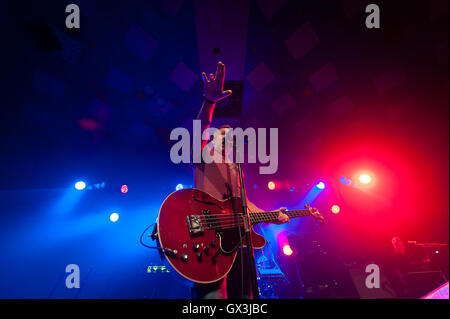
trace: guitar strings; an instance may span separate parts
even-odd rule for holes
[[[270,212],[258,212],[250,213],[250,216],[274,216],[272,215],[277,214],[281,211],[274,211]],[[204,217],[211,217],[215,216],[224,217],[235,217],[236,215],[236,214],[232,214],[222,213],[224,214],[215,214],[199,215],[197,216]],[[284,213],[291,214],[307,214],[311,212],[310,210],[295,210],[286,212]],[[244,215],[240,213],[239,215],[238,213],[237,215],[241,216],[243,216]]]
[[[203,225],[207,228],[216,229],[227,229],[236,228],[239,226],[239,227],[244,226],[244,224],[243,220],[239,220],[239,225],[238,224],[237,222],[231,221],[231,224],[229,220],[228,223],[223,223],[217,222],[211,223],[207,223],[205,219],[204,223],[207,225]],[[262,221],[257,221],[258,223],[260,222],[264,222],[267,220],[260,220]],[[297,217],[303,217],[308,215],[304,215],[302,216],[295,216]]]
[[[213,229],[229,229],[244,226],[243,214],[211,214],[207,215],[198,215],[201,219],[202,226],[207,228],[209,227]],[[250,223],[253,225],[262,222],[266,222],[271,220],[275,220],[275,214],[279,213],[279,211],[274,211],[270,212],[258,212],[250,213]],[[309,208],[304,210],[295,210],[287,212],[292,217],[302,217],[306,216],[311,215],[312,212]],[[239,218],[239,226],[238,223],[237,218]]]
[[[216,214],[214,215],[203,215],[199,217],[204,219],[202,221],[203,226],[214,228],[219,228],[226,229],[238,227],[238,222],[240,226],[244,226],[243,214],[233,215],[226,215]],[[274,219],[272,215],[267,215],[261,216],[261,215],[253,219],[250,217],[252,224],[254,220],[258,223],[268,221],[262,217],[270,216],[272,221]],[[310,211],[306,210],[307,211],[298,211],[302,213],[292,217],[297,217],[306,216],[310,215]],[[237,220],[239,216],[239,222]],[[211,217],[216,216],[218,217]]]
[[[217,217],[201,216],[200,218],[206,223],[210,225],[217,224],[227,225],[227,222],[232,222],[238,219],[239,218],[235,216],[225,217],[226,216],[221,217]],[[262,217],[261,216],[257,217],[250,217],[251,222],[263,222],[272,220],[277,219],[273,216],[266,216]],[[301,214],[297,216],[290,216],[293,217],[298,217],[307,216],[310,214]],[[243,217],[239,216],[240,221],[243,221]]]
[[[226,216],[222,215],[218,214],[220,215],[205,215],[203,216],[199,215],[199,216],[205,223],[212,224],[221,224],[226,225],[227,222],[233,221],[237,219],[238,218],[242,220],[243,220],[243,215],[235,216],[237,215],[232,215]],[[261,222],[272,220],[276,218],[274,215],[262,215],[258,216],[250,216],[250,220],[252,221]],[[303,212],[301,213],[290,216],[293,217],[298,217],[310,215],[310,213],[308,212]]]
[[[218,218],[236,218],[237,215],[240,217],[244,216],[243,214],[229,214],[226,213],[222,214],[218,214],[198,215],[198,216],[203,218],[211,218],[209,217]],[[250,213],[250,216],[253,217],[257,218],[272,217],[279,213],[279,211],[276,211],[272,212]],[[291,211],[287,212],[287,214],[292,215],[296,215],[300,216],[304,215],[308,215],[312,212],[308,210],[297,210],[295,211]]]

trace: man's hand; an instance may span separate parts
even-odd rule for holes
[[[282,207],[278,209],[279,213],[278,218],[278,220],[274,222],[274,223],[279,225],[284,223],[288,223],[290,222],[290,218],[283,212],[286,212],[287,208],[286,207]]]
[[[209,73],[209,77],[206,76],[205,72],[202,73],[202,77],[204,84],[204,95],[207,100],[217,102],[222,99],[228,97],[232,92],[231,90],[223,91],[223,87],[225,75],[225,66],[222,62],[218,62],[216,73],[215,75]]]

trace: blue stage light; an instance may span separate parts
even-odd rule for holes
[[[85,189],[86,185],[86,183],[82,181],[79,181],[75,183],[75,187],[77,190],[81,190]]]
[[[185,187],[181,184],[178,184],[176,187],[176,189],[177,191],[182,189]]]
[[[325,183],[323,182],[319,182],[316,186],[317,188],[322,190],[325,189]]]
[[[113,222],[117,222],[119,218],[119,214],[117,213],[112,213],[110,216],[110,221]]]

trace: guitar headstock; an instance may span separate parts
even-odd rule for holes
[[[304,206],[306,207],[305,208],[309,210],[311,214],[311,216],[315,218],[319,223],[323,224],[324,222],[324,218],[321,214],[317,208],[313,208],[308,204]]]

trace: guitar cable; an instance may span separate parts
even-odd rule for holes
[[[140,244],[145,247],[148,248],[153,249],[157,249],[159,253],[161,260],[164,260],[165,254],[172,254],[175,252],[170,249],[159,247],[159,240],[156,239],[158,238],[157,229],[157,222],[155,222],[147,227],[143,232],[140,237]],[[151,226],[154,226],[153,230],[151,235],[149,235],[152,239],[153,240],[157,240],[157,245],[158,246],[150,246],[144,243],[143,240],[144,235]]]
[[[145,247],[153,249],[157,249],[162,250],[162,248],[161,247],[157,247],[149,246],[143,242],[143,237],[145,233],[146,233],[149,228],[155,225],[155,227],[157,223],[156,222],[150,225],[146,228],[145,229],[141,235],[140,238],[140,244],[144,246]],[[153,236],[153,235],[154,234],[150,235]],[[152,238],[153,240],[153,237]]]

